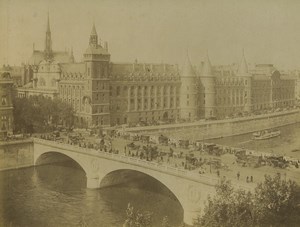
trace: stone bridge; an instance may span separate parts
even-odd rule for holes
[[[184,212],[184,222],[187,224],[192,224],[193,220],[204,208],[208,195],[213,195],[215,192],[214,186],[218,182],[218,178],[212,178],[200,175],[193,172],[156,163],[132,157],[124,156],[120,154],[114,154],[76,146],[62,143],[34,138],[34,165],[38,164],[38,159],[45,155],[50,153],[54,154],[58,153],[67,156],[79,164],[86,173],[87,181],[87,188],[96,189],[102,187],[102,180],[109,174],[117,173],[115,177],[121,176],[119,171],[126,170],[138,171],[155,179],[165,186],[170,190],[180,203]]]

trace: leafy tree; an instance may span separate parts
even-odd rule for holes
[[[162,227],[170,227],[169,220],[167,216],[165,216],[162,221]]]
[[[65,103],[58,99],[52,99],[42,96],[33,96],[28,98],[24,98],[14,97],[13,101],[14,103],[14,118],[15,132],[20,133],[18,132],[25,133],[42,132],[54,129],[58,124],[63,124],[71,128],[73,125],[74,112],[71,106]]]
[[[254,197],[255,208],[254,212],[255,218],[257,223],[262,225],[283,226],[296,226],[296,223],[300,224],[300,190],[298,185],[294,181],[288,180],[288,181],[281,179],[281,174],[276,174],[278,175],[273,178],[269,176],[265,176],[265,180],[263,183],[259,183],[255,190]]]
[[[152,222],[152,217],[153,213],[149,212],[146,212],[142,213],[139,211],[134,211],[134,209],[129,202],[127,209],[126,210],[127,219],[126,219],[124,224],[123,227],[146,227],[151,226]]]
[[[213,198],[208,197],[208,204],[205,208],[203,216],[198,218],[195,222],[195,226],[250,226],[253,222],[251,215],[251,208],[253,205],[251,199],[251,193],[246,191],[240,190],[235,191],[233,187],[229,181],[222,180],[221,183],[216,186],[216,196]]]
[[[204,210],[203,216],[199,217],[195,221],[194,226],[248,226],[295,226],[300,220],[299,213],[300,215],[300,191],[295,182],[282,180],[279,174],[275,177],[265,176],[265,181],[257,185],[254,193],[239,189],[235,191],[230,182],[224,180],[216,186],[216,195],[212,198],[208,198],[208,203]]]

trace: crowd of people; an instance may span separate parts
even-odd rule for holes
[[[41,134],[38,138],[65,143],[79,147],[92,149],[104,152],[112,153],[147,161],[192,171],[196,170],[197,173],[202,174],[215,172],[219,178],[220,176],[220,170],[224,169],[224,165],[221,163],[221,159],[215,159],[207,158],[207,156],[219,156],[225,154],[232,154],[236,156],[236,163],[242,166],[249,162],[249,157],[258,157],[259,163],[271,157],[267,155],[258,155],[253,151],[214,144],[201,142],[189,142],[187,146],[181,147],[177,147],[172,144],[159,143],[155,144],[148,141],[142,136],[138,136],[132,137],[118,133],[113,133],[109,135],[105,135],[100,138],[92,140],[81,135],[80,133],[70,134],[64,137],[56,133],[52,133],[48,134]],[[128,142],[124,147],[117,146],[113,146],[113,140],[117,141],[118,139],[122,139]],[[253,176],[245,176],[247,183],[253,183]],[[238,172],[236,177],[239,181],[241,179],[240,172]],[[298,162],[294,165],[299,167],[299,159]],[[165,135],[163,141],[165,141]]]

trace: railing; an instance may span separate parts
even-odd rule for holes
[[[108,158],[113,160],[135,165],[146,168],[158,171],[163,172],[181,177],[188,178],[188,179],[214,185],[218,182],[218,178],[209,177],[197,174],[197,173],[178,168],[157,163],[123,155],[121,154],[117,154],[105,152],[93,149],[79,147],[77,146],[66,144],[35,138],[34,139],[34,143],[55,147],[84,154],[88,154],[99,157],[107,159]]]
[[[180,177],[188,179],[193,181],[210,185],[216,185],[220,180],[220,178],[202,175],[200,175],[196,172],[185,170],[181,168],[178,168],[157,163],[123,155],[121,154],[117,154],[105,152],[98,150],[88,148],[84,148],[68,144],[60,143],[58,142],[34,138],[34,143],[38,143],[40,144],[76,152],[78,153],[91,155],[102,158],[109,159],[145,168],[161,172]],[[253,188],[247,185],[232,183],[234,187],[250,190]]]

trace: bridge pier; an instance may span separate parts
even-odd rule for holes
[[[185,224],[192,226],[194,222],[195,219],[200,215],[199,211],[191,211],[184,209],[184,215],[183,220]]]
[[[55,142],[38,139],[34,139],[34,163],[36,163],[37,159],[41,156],[48,153],[59,153],[72,159],[80,165],[86,174],[87,182],[86,186],[90,189],[97,189],[101,187],[106,187],[123,183],[129,180],[130,176],[127,171],[136,171],[147,175],[155,179],[167,187],[174,195],[178,200],[182,207],[184,212],[184,222],[188,225],[192,225],[194,221],[203,211],[208,195],[213,195],[215,192],[214,188],[217,180],[207,177],[201,177],[190,172],[166,166],[158,166],[152,163],[146,162],[142,160],[126,157],[101,153],[98,154],[93,151],[86,151],[80,148]],[[115,171],[121,171],[114,174]],[[106,177],[109,173],[110,175]]]
[[[99,177],[95,176],[88,176],[87,174],[87,188],[90,189],[96,189],[100,187]]]

